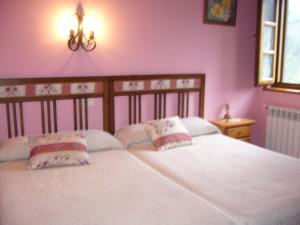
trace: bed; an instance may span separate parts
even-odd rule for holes
[[[233,221],[217,208],[209,202],[170,180],[153,169],[124,149],[116,149],[102,150],[95,148],[90,152],[91,164],[84,166],[76,166],[31,170],[27,170],[29,153],[27,148],[23,151],[12,152],[4,147],[2,142],[0,146],[0,158],[4,157],[7,161],[0,161],[0,225],[51,225],[55,224],[68,225],[122,225],[126,224],[135,225],[169,225],[236,225]],[[69,112],[68,117],[73,117],[74,132],[87,132],[94,122],[89,116],[88,99],[93,98],[100,99],[101,122],[97,126],[109,132],[113,128],[111,114],[112,107],[110,103],[112,96],[111,91],[115,78],[107,77],[70,77],[68,78],[52,78],[12,79],[0,80],[0,103],[6,113],[1,116],[2,122],[6,117],[6,126],[2,126],[1,134],[7,133],[9,141],[13,141],[30,133],[31,124],[26,121],[28,110],[26,106],[28,102],[40,103],[40,123],[41,133],[45,135],[62,133],[59,113],[64,113],[61,109],[61,100],[72,102],[72,113]],[[161,76],[149,76],[155,80],[159,80]],[[173,79],[174,75],[166,75],[165,78]],[[189,75],[198,78],[203,78],[203,75]],[[175,75],[176,79],[181,79],[185,76]],[[25,144],[21,142],[20,146],[24,148]]]
[[[295,225],[300,224],[300,165],[299,160],[263,149],[247,143],[227,137],[221,134],[211,134],[194,138],[195,144],[190,146],[176,148],[166,151],[157,152],[152,144],[141,144],[135,145],[129,148],[130,152],[163,175],[167,177],[174,182],[189,190],[208,201],[223,212],[237,224],[244,225]]]
[[[124,150],[111,150],[91,154],[92,162],[90,166],[48,169],[37,171],[30,171],[26,170],[27,160],[0,163],[0,225],[51,225],[55,224],[70,225],[94,225],[139,224],[149,225],[158,224],[165,225],[169,224],[176,225],[196,225],[200,224],[211,225],[234,225],[232,221],[213,207],[193,194],[181,187],[170,182]]]
[[[196,143],[190,146],[176,148],[158,152],[147,138],[147,134],[142,135],[143,131],[135,132],[130,133],[124,143],[128,144],[131,135],[137,136],[137,141],[128,147],[129,151],[138,158],[169,179],[197,195],[208,202],[221,211],[239,225],[300,225],[300,165],[299,160],[272,152],[262,148],[230,138],[218,133],[198,136],[193,138]],[[200,77],[189,77],[190,84],[196,84],[175,89],[165,88],[149,90],[146,85],[139,89],[126,89],[124,84],[129,81],[137,83],[146,84],[147,80],[143,77],[129,78],[116,77],[112,95],[115,99],[121,96],[126,96],[129,100],[128,112],[129,116],[128,124],[132,125],[147,121],[139,116],[145,112],[138,106],[152,103],[145,97],[142,101],[139,96],[153,94],[154,98],[153,120],[162,119],[173,115],[165,111],[166,106],[177,105],[177,114],[182,118],[187,118],[191,116],[191,107],[195,105],[199,107],[195,114],[199,117],[203,117],[204,107],[204,80]],[[178,95],[176,100],[164,96],[171,92]],[[192,100],[190,96],[196,92],[200,97]],[[118,116],[119,111],[114,109],[114,115]],[[143,142],[144,137],[147,141]]]
[[[299,199],[300,191],[299,160],[267,151],[261,148],[226,137],[220,134],[210,134],[194,137],[195,145],[176,148],[168,151],[154,152],[151,143],[140,143],[130,147],[128,151],[123,150],[96,151],[90,154],[92,163],[86,166],[45,169],[34,171],[26,170],[27,160],[15,160],[7,162],[0,162],[0,225],[19,225],[62,224],[66,225],[103,224],[163,224],[192,225],[196,224],[215,225],[300,225],[300,209]],[[153,119],[167,118],[171,114],[186,118],[193,114],[199,117],[204,117],[205,74],[187,74],[171,75],[124,76],[17,79],[0,80],[0,105],[5,107],[0,112],[6,112],[1,116],[2,122],[6,121],[6,126],[1,126],[1,135],[6,132],[8,139],[29,134],[31,125],[26,121],[28,110],[25,106],[28,102],[40,102],[40,120],[41,134],[56,133],[61,130],[60,118],[66,118],[64,112],[60,112],[61,100],[68,100],[72,102],[68,116],[73,122],[74,131],[82,132],[94,125],[112,134],[125,121],[118,121],[120,112],[127,117],[129,125],[146,121],[145,115],[152,114]],[[92,113],[87,103],[90,98],[100,99],[100,113],[96,117],[102,117],[99,124],[89,117]],[[117,98],[127,98],[127,104],[119,104]],[[149,111],[147,105],[153,105]],[[176,112],[169,112],[170,107]]]

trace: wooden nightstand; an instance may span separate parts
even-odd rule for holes
[[[212,121],[211,122],[219,128],[224,135],[248,142],[252,141],[251,140],[251,127],[255,122],[254,120],[248,119],[242,119],[239,121],[226,121],[221,119],[217,119]]]

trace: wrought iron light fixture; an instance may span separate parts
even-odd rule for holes
[[[68,44],[69,50],[76,51],[81,47],[86,51],[89,52],[95,49],[96,47],[96,43],[94,35],[94,31],[92,31],[90,32],[88,37],[84,34],[83,25],[84,13],[82,13],[76,12],[77,21],[78,21],[77,29],[77,33],[72,29],[71,28],[69,37]]]

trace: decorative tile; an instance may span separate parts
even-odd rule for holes
[[[194,88],[195,86],[195,79],[178,79],[176,82],[176,87],[182,89],[187,89]]]
[[[88,94],[95,93],[95,91],[96,87],[95,89],[96,84],[92,82],[88,82],[90,83],[72,83],[71,86],[71,90],[70,88],[71,94]]]
[[[154,80],[132,81],[116,81],[114,84],[114,90],[117,92],[141,91],[160,90],[168,90],[173,89],[171,90],[182,89],[189,89],[200,88],[201,84],[199,83],[201,83],[200,79],[173,79],[163,80],[156,79]]]
[[[151,80],[151,87],[149,87],[153,90],[168,89],[172,88],[171,87],[171,81],[169,80]]]
[[[61,83],[39,84],[33,84],[9,86],[0,86],[0,98],[15,97],[30,97],[49,96],[70,95],[79,94],[77,95],[84,94],[99,94],[103,93],[103,82],[84,82],[82,83]]]
[[[96,83],[95,84],[95,94],[103,93],[104,91],[104,89],[103,82],[98,82]]]
[[[123,91],[135,91],[144,90],[144,81],[124,81],[123,84],[123,88],[122,86]]]
[[[45,96],[58,95],[62,94],[62,84],[37,84],[39,85],[35,85],[35,96]]]
[[[200,88],[201,86],[201,80],[200,79],[196,79],[195,82],[195,88]]]
[[[12,97],[21,97],[26,96],[26,86],[24,85],[19,85],[15,86],[1,86],[0,89],[0,96],[1,98]]]

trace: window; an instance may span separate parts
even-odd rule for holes
[[[258,29],[259,29],[258,48],[257,84],[260,85],[285,89],[300,89],[300,9],[300,0],[260,0],[260,15]]]

